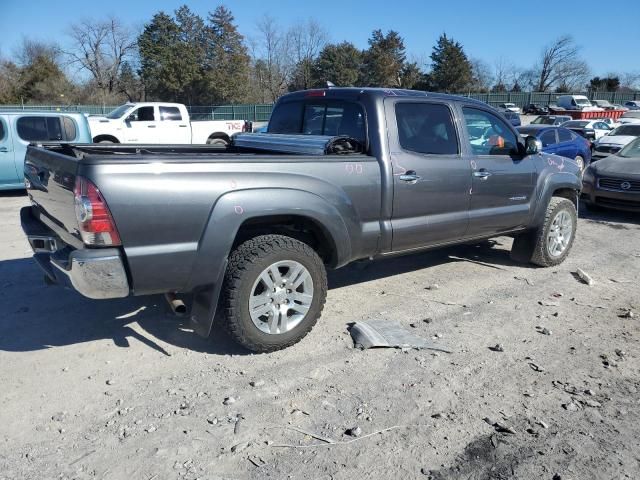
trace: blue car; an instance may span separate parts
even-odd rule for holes
[[[516,128],[522,137],[533,136],[542,142],[542,152],[561,156],[575,160],[583,170],[588,166],[591,160],[591,145],[589,141],[576,133],[566,128],[547,125],[530,125]]]
[[[503,116],[515,127],[517,127],[521,126],[521,121],[520,114],[516,112],[509,111],[506,111],[502,112]]]
[[[24,189],[24,162],[27,146],[34,142],[74,143],[91,143],[92,139],[88,122],[85,116],[80,113],[67,113],[28,111],[1,111],[0,116],[0,190]]]

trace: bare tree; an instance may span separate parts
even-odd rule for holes
[[[86,20],[72,25],[69,34],[72,40],[72,47],[65,53],[69,60],[69,63],[89,72],[98,89],[102,92],[103,98],[117,92],[118,79],[122,65],[136,50],[136,39],[132,32],[118,19],[113,16],[104,21]]]
[[[295,65],[295,69],[292,76],[290,88],[294,90],[310,88],[314,82],[313,78],[313,63],[326,44],[328,36],[325,29],[313,19],[309,19],[306,23],[300,23],[289,30],[288,34],[291,50],[292,60]]]
[[[508,86],[511,81],[515,67],[513,63],[503,57],[499,57],[494,63],[494,89],[499,90],[506,91],[508,88]]]
[[[486,92],[491,88],[494,78],[491,72],[489,65],[484,61],[478,58],[470,58],[470,62],[472,66],[473,82],[473,89],[479,92]]]
[[[636,71],[632,72],[624,72],[619,75],[620,81],[620,88],[624,90],[629,90],[634,91],[640,89],[640,71]]]
[[[294,65],[292,53],[292,44],[290,36],[282,30],[273,17],[266,15],[259,20],[257,25],[259,36],[253,41],[254,75],[259,88],[266,96],[265,101],[274,102],[285,92],[293,70]]]
[[[13,52],[13,57],[17,60],[17,64],[23,67],[34,64],[40,57],[48,60],[55,64],[59,63],[61,51],[59,45],[52,43],[48,43],[23,37],[21,43]]]
[[[539,91],[548,91],[552,86],[572,88],[583,85],[589,74],[589,69],[586,63],[579,57],[580,47],[575,44],[571,36],[566,35],[560,37],[548,46],[543,49],[540,59],[534,69],[537,77],[536,88]]]

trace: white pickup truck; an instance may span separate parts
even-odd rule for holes
[[[151,144],[193,144],[226,145],[230,143],[231,136],[235,133],[251,130],[251,123],[244,120],[201,120],[192,121],[184,104],[152,102],[142,102],[140,103],[127,103],[115,109],[105,116],[88,116],[92,138],[95,143],[128,143]]]

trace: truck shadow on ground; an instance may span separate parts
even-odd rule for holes
[[[49,287],[44,284],[42,274],[31,258],[0,261],[0,351],[26,352],[101,340],[110,339],[119,347],[129,347],[133,341],[138,341],[164,355],[169,355],[173,347],[220,355],[251,353],[238,346],[219,328],[215,327],[209,339],[201,338],[189,328],[188,319],[172,316],[162,296],[132,297],[123,299],[96,301],[84,298],[76,292],[58,287]],[[509,259],[509,252],[493,241],[473,245],[465,245],[434,251],[354,265],[329,273],[329,288],[339,288],[456,261],[469,261],[490,269],[503,269],[505,265],[517,265]]]

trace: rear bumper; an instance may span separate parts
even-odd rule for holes
[[[94,249],[78,250],[67,246],[56,236],[54,232],[33,216],[31,207],[24,207],[21,211],[21,221],[22,227],[34,251],[34,258],[51,283],[60,284],[74,289],[84,296],[94,299],[122,298],[129,295],[130,291],[129,283],[121,254],[117,248]]]

